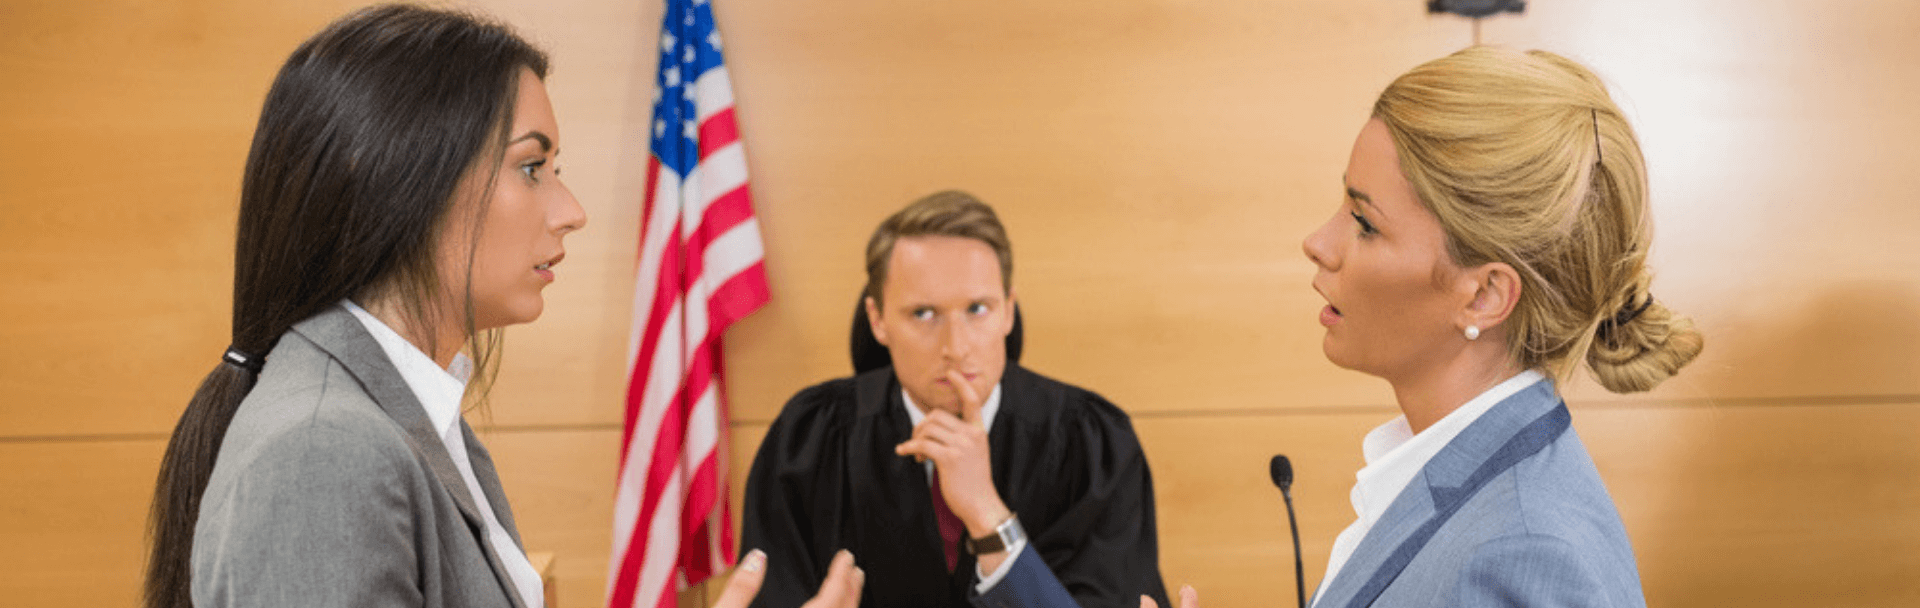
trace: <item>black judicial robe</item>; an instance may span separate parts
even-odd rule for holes
[[[784,407],[761,443],[748,477],[744,507],[742,552],[756,548],[768,553],[766,582],[752,605],[758,608],[792,608],[814,596],[835,551],[849,548],[866,574],[863,607],[966,607],[976,562],[963,548],[955,572],[947,573],[924,465],[892,451],[911,434],[910,420],[890,366],[854,377],[833,380],[800,391]],[[1137,607],[1143,593],[1170,607],[1158,568],[1155,510],[1149,467],[1126,414],[1097,394],[1049,379],[1009,362],[1001,382],[1001,404],[989,434],[993,481],[1005,504],[1020,517],[1031,546],[1083,607]]]

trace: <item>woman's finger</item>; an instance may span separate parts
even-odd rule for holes
[[[1198,592],[1191,585],[1183,585],[1179,592],[1180,598],[1180,608],[1199,608]]]
[[[836,554],[830,565],[829,572],[820,587],[820,592],[804,605],[803,608],[852,608],[858,605],[859,591],[864,582],[864,574],[855,566],[854,557],[850,552],[843,549]]]
[[[743,559],[729,579],[725,588],[715,603],[713,608],[745,608],[757,594],[764,580],[765,575],[766,555],[761,551],[755,548]]]

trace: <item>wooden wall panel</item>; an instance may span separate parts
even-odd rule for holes
[[[158,439],[22,442],[0,441],[0,538],[5,540],[6,551],[0,551],[0,593],[11,606],[136,606],[139,602],[146,554],[143,542],[157,463],[166,443]]]
[[[337,1],[276,5],[237,2],[155,3],[116,0],[82,3],[12,0],[4,8],[9,35],[0,40],[0,66],[9,76],[0,90],[0,131],[8,142],[0,152],[0,259],[16,270],[0,298],[0,421],[0,436],[164,432],[227,341],[233,235],[240,170],[267,82],[298,41],[350,3]]]

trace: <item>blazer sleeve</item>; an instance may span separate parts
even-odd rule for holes
[[[1627,605],[1610,597],[1593,568],[1584,560],[1585,553],[1562,538],[1535,534],[1499,538],[1485,544],[1475,550],[1468,564],[1462,569],[1457,591],[1460,606],[1490,608],[1611,607]]]
[[[247,606],[375,607],[423,605],[417,537],[438,532],[416,528],[425,524],[414,514],[429,473],[417,464],[404,442],[379,440],[362,433],[320,425],[304,425],[267,441],[225,479],[211,485],[203,502],[194,540],[192,596],[197,607]]]
[[[1015,558],[1006,575],[983,595],[969,588],[969,601],[978,608],[1080,608],[1078,604],[1028,543]]]

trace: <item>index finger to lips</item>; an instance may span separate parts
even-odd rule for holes
[[[962,420],[972,423],[978,423],[983,405],[981,396],[958,370],[948,370],[946,378],[954,388],[962,404],[961,413]]]

